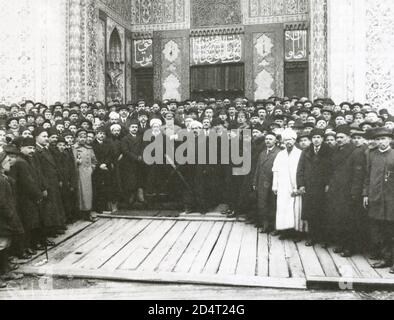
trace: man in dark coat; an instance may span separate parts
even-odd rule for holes
[[[251,170],[248,175],[244,176],[242,185],[241,190],[238,201],[238,211],[247,213],[249,221],[254,224],[257,224],[257,219],[256,215],[257,207],[257,200],[256,193],[252,190],[253,185],[253,181],[258,163],[258,159],[261,153],[265,147],[265,141],[261,127],[257,127],[252,129],[252,136],[251,155]]]
[[[365,157],[359,153],[356,147],[350,143],[350,129],[346,124],[337,128],[336,132],[337,148],[334,152],[332,158],[332,169],[327,196],[328,204],[328,219],[327,223],[333,243],[338,246],[333,252],[341,254],[344,257],[349,257],[354,253],[356,244],[354,241],[354,224],[359,218],[355,209],[352,205],[353,201],[357,201],[362,193],[362,187],[364,179]]]
[[[325,144],[323,144],[324,138],[324,130],[315,129],[310,134],[313,144],[302,153],[297,172],[297,184],[300,191],[303,195],[303,200],[302,219],[308,222],[310,240],[305,245],[312,246],[317,243],[326,243],[326,222],[327,218],[326,205],[326,191],[328,187],[331,171],[331,162],[332,150]]]
[[[66,219],[60,191],[61,183],[61,176],[56,162],[48,148],[49,143],[47,131],[41,128],[37,128],[35,132],[36,144],[36,152],[35,156],[39,163],[43,178],[44,183],[46,187],[47,195],[43,202],[42,218],[47,231],[47,235],[52,236],[56,236],[59,232],[63,232],[65,228]]]
[[[275,219],[276,213],[276,197],[272,190],[273,178],[273,170],[272,172],[274,161],[281,150],[277,145],[278,142],[276,134],[269,132],[265,138],[265,143],[266,147],[260,154],[257,165],[253,183],[253,189],[257,191],[258,211],[257,215],[259,229],[261,233],[269,233],[274,231],[276,223]]]
[[[371,221],[371,229],[373,243],[378,245],[379,249],[379,253],[382,260],[373,266],[375,268],[382,268],[391,267],[390,273],[394,273],[394,150],[389,146],[393,139],[393,135],[392,130],[385,128],[374,129],[374,138],[378,144],[378,149],[370,151],[364,190],[364,205],[368,210],[368,214]]]
[[[97,159],[98,163],[92,177],[93,181],[93,201],[94,211],[101,213],[107,210],[110,205],[112,213],[113,212],[117,211],[116,202],[116,195],[114,195],[114,182],[116,177],[114,177],[114,163],[113,150],[111,144],[106,139],[106,134],[104,129],[98,130],[95,141],[93,143],[93,149]]]
[[[133,120],[130,126],[128,135],[122,139],[121,144],[121,149],[123,157],[120,163],[120,168],[123,190],[124,200],[131,205],[135,202],[136,197],[136,193],[141,185],[140,176],[140,168],[143,163],[143,156],[142,158],[143,148],[142,137],[138,133],[138,122],[135,120]]]
[[[74,158],[72,153],[68,152],[66,140],[62,137],[59,137],[56,143],[56,147],[52,149],[52,153],[55,160],[58,166],[61,184],[60,189],[64,208],[66,217],[68,223],[72,223],[75,219],[76,215],[76,208],[77,204],[76,200],[77,184],[77,175]]]
[[[35,152],[35,141],[31,138],[26,138],[21,141],[20,148],[20,154],[17,159],[10,172],[10,176],[16,181],[16,188],[17,210],[22,222],[25,233],[24,238],[24,248],[28,251],[31,249],[36,250],[42,239],[39,238],[41,234],[40,207],[40,203],[43,199],[43,195],[38,182],[37,172],[34,169],[31,162]],[[30,250],[27,254],[32,254]]]
[[[8,177],[3,175],[10,170],[11,162],[7,154],[3,152],[0,155],[0,288],[5,288],[6,284],[1,280],[16,280],[21,278],[11,274],[5,275],[14,269],[9,263],[8,258],[8,254],[12,241],[13,236],[18,232],[18,226],[15,225],[15,221],[18,219],[16,209],[16,202],[12,186]]]

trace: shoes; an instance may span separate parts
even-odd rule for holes
[[[0,289],[4,289],[7,288],[7,283],[2,281],[0,281]]]
[[[48,247],[52,247],[57,246],[55,245],[57,244],[52,241],[48,240],[47,239],[46,244]]]
[[[235,212],[236,211],[232,211],[231,213],[227,215],[227,218],[236,218],[237,216]]]
[[[324,243],[320,246],[324,249],[328,249],[329,248],[329,244],[328,243]]]
[[[29,260],[33,257],[32,256],[25,252],[25,253],[22,254],[17,257],[19,260]]]
[[[394,265],[390,270],[389,272],[390,274],[394,274]]]
[[[382,258],[380,254],[372,254],[369,258],[370,260],[377,261],[381,260]]]
[[[270,235],[274,237],[279,236],[280,235],[279,231],[276,230],[270,233]]]
[[[384,261],[380,261],[380,262],[374,264],[371,266],[375,269],[383,269],[391,267],[392,266],[388,263]]]
[[[32,249],[27,249],[26,251],[29,255],[33,256],[37,255],[37,251],[36,251]]]
[[[341,256],[345,258],[349,258],[352,257],[353,254],[352,253],[350,250],[345,249],[342,253]]]
[[[342,254],[344,250],[343,248],[337,247],[339,248],[336,248],[332,251],[336,254]]]
[[[306,247],[312,247],[316,244],[312,241],[307,241],[305,244]]]

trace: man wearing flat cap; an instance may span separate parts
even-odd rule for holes
[[[273,176],[273,170],[272,172],[274,161],[281,150],[278,146],[278,140],[276,134],[270,132],[266,134],[265,141],[265,148],[261,153],[258,160],[255,175],[253,181],[253,188],[257,193],[258,205],[257,216],[259,231],[262,233],[268,233],[273,232],[277,234],[275,228],[276,224],[275,220],[276,210],[276,197],[272,190]]]
[[[373,130],[373,136],[378,146],[378,148],[370,152],[367,167],[367,173],[364,186],[364,205],[368,212],[371,223],[371,230],[372,242],[377,251],[373,252],[375,258],[382,260],[373,265],[374,268],[391,268],[389,273],[394,273],[394,150],[389,146],[393,139],[393,131],[384,127]]]
[[[36,153],[34,157],[36,158],[39,164],[42,175],[42,181],[43,185],[41,187],[44,193],[43,210],[43,223],[47,231],[47,236],[54,236],[64,233],[66,226],[66,218],[61,196],[60,188],[61,186],[60,176],[57,164],[49,148],[49,139],[48,132],[39,126],[34,132],[34,134],[36,141]]]
[[[297,181],[298,187],[303,196],[303,201],[302,219],[308,222],[309,234],[309,239],[305,246],[312,246],[319,243],[325,246],[327,243],[327,232],[326,228],[327,222],[327,215],[326,206],[327,208],[326,194],[331,174],[331,164],[332,150],[324,143],[324,130],[314,129],[309,135],[312,142],[309,148],[303,151],[297,171]]]
[[[11,168],[10,175],[15,181],[15,189],[17,204],[17,209],[18,215],[22,223],[24,231],[23,237],[18,237],[16,242],[15,253],[19,259],[23,259],[34,254],[39,247],[44,242],[40,237],[41,233],[40,207],[40,203],[43,199],[43,194],[38,183],[37,173],[32,164],[36,144],[34,138],[21,138],[19,145],[19,151],[15,163]]]
[[[365,157],[363,153],[351,144],[350,129],[346,124],[336,129],[336,134],[337,148],[333,154],[332,159],[332,172],[329,184],[329,189],[327,194],[328,202],[328,226],[332,244],[336,245],[334,252],[342,255],[342,257],[350,257],[356,252],[357,246],[355,239],[355,224],[360,213],[356,211],[353,205],[356,201],[361,201],[362,185],[365,175]]]
[[[73,153],[77,169],[77,179],[79,187],[78,191],[79,197],[79,208],[82,218],[87,221],[93,221],[96,219],[92,216],[93,202],[93,195],[92,176],[97,164],[97,160],[93,148],[87,145],[87,136],[88,132],[84,129],[78,129],[76,136],[76,143],[73,148]]]

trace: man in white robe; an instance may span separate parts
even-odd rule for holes
[[[276,229],[282,234],[281,239],[285,239],[291,234],[288,232],[296,231],[303,232],[302,211],[302,198],[297,189],[297,169],[301,157],[302,151],[296,147],[297,136],[296,132],[291,129],[286,129],[282,134],[282,140],[286,148],[278,154],[273,167],[273,191],[277,196]]]

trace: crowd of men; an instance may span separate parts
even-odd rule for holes
[[[4,279],[16,277],[10,273],[18,267],[15,262],[27,260],[39,251],[55,244],[49,239],[65,233],[68,225],[80,219],[95,220],[93,213],[114,212],[121,208],[131,208],[137,203],[146,206],[148,193],[150,201],[166,194],[182,203],[186,214],[194,212],[204,214],[221,205],[223,215],[234,218],[242,215],[262,232],[297,241],[306,240],[306,246],[334,246],[337,254],[347,257],[367,250],[377,262],[374,268],[390,268],[394,274],[394,155],[392,148],[394,119],[387,110],[366,104],[344,102],[337,106],[331,99],[283,98],[272,97],[266,100],[252,102],[241,98],[236,100],[166,101],[148,106],[142,99],[135,104],[104,103],[59,103],[49,106],[31,101],[10,105],[0,105],[0,270]],[[222,146],[226,140],[239,142],[228,146],[238,145],[240,154],[251,159],[251,169],[243,173],[235,173],[240,164],[232,159],[223,162]],[[191,140],[196,141],[192,149],[183,149],[184,161],[171,155],[169,147],[176,149]],[[151,153],[155,161],[147,161],[146,150],[156,140],[164,151]],[[214,139],[218,142],[214,151],[201,142]],[[196,159],[203,153],[206,159],[217,159],[201,163]]]

